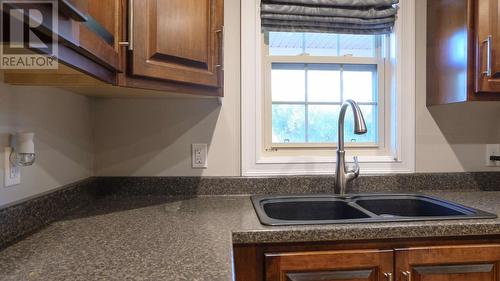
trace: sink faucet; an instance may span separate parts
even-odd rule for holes
[[[345,195],[347,183],[358,177],[360,169],[357,156],[354,157],[354,169],[347,171],[345,163],[344,138],[344,128],[345,114],[348,107],[351,106],[354,116],[354,133],[359,135],[364,134],[367,132],[366,124],[362,113],[356,102],[352,100],[346,100],[342,105],[339,116],[338,125],[338,139],[336,169],[335,183],[334,190],[334,194]]]

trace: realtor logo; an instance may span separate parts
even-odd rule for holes
[[[57,39],[58,29],[58,13],[57,0],[34,0],[30,1],[22,0],[0,0],[2,12],[1,17],[2,29],[1,27],[0,62],[0,69],[58,69],[57,57],[58,51]]]

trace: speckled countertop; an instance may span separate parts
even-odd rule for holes
[[[53,224],[5,249],[0,252],[0,280],[158,280],[227,281],[232,280],[231,263],[232,242],[240,243],[343,240],[473,235],[500,235],[500,219],[427,222],[383,223],[339,225],[280,227],[265,227],[259,223],[248,196],[214,196],[187,198],[155,197],[130,197],[104,198],[66,218]],[[500,215],[500,192],[447,192],[426,192],[426,193]]]

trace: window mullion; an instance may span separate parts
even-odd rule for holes
[[[337,47],[337,56],[340,56],[340,35],[336,35]]]
[[[340,103],[342,104],[344,101],[344,65],[341,64],[340,67]]]
[[[305,54],[306,52],[306,42],[305,33],[302,33],[302,43],[301,41],[302,45],[301,43],[302,47],[301,45],[302,49],[302,54]]]
[[[309,135],[308,137],[309,132],[308,128],[309,126],[308,122],[309,117],[308,110],[308,99],[309,101],[308,92],[308,64],[306,64],[305,67],[305,90],[304,88],[305,94],[305,105],[304,103],[305,109],[304,107],[305,113],[305,142],[308,143]]]

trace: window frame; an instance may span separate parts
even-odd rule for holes
[[[354,147],[373,148],[385,145],[385,128],[389,125],[384,115],[385,111],[386,74],[385,67],[386,63],[387,49],[383,47],[389,44],[389,39],[387,35],[376,39],[376,49],[377,55],[373,57],[326,56],[301,55],[289,56],[273,56],[269,55],[269,49],[266,43],[268,34],[263,34],[262,46],[261,47],[263,66],[263,70],[262,77],[264,93],[264,117],[263,121],[264,135],[264,146],[267,151],[275,151],[281,149],[297,150],[318,149],[324,148],[329,149],[337,147],[337,143],[273,143],[272,140],[272,83],[271,78],[272,64],[276,63],[305,64],[327,64],[350,65],[372,65],[376,66],[377,72],[377,101],[371,103],[377,105],[378,121],[377,119],[378,134],[376,143],[352,143],[346,142],[346,147]],[[307,101],[296,103],[306,105],[312,103]],[[283,102],[287,104],[292,104],[292,102]],[[366,103],[358,103],[361,105]],[[333,102],[330,104],[337,104]]]
[[[262,46],[264,38],[261,33],[260,20],[260,0],[255,0],[241,1],[241,170],[242,176],[301,175],[317,175],[334,174],[336,158],[334,149],[316,151],[312,149],[310,155],[298,155],[288,151],[278,151],[274,148],[266,151],[263,130],[264,107]],[[390,55],[387,62],[391,67],[385,67],[385,85],[387,93],[385,107],[385,118],[391,118],[391,127],[385,129],[385,137],[386,145],[384,151],[375,151],[371,148],[353,148],[345,150],[349,161],[353,155],[362,154],[359,158],[362,174],[411,173],[415,171],[415,17],[415,0],[400,1],[399,8],[399,14],[396,21],[395,31],[391,36],[391,42]]]

